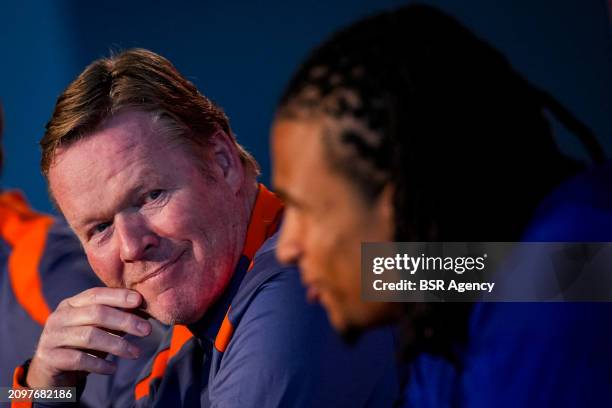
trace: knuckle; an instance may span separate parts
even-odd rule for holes
[[[95,329],[92,327],[86,327],[82,329],[81,338],[84,344],[91,344],[95,339]]]
[[[36,351],[34,357],[35,358],[44,363],[45,364],[47,364],[48,361],[52,361],[52,359],[48,358],[48,353],[44,350],[42,350],[39,346]]]
[[[82,365],[83,353],[74,351],[65,355],[61,360],[64,360],[64,364],[60,364],[65,367],[69,370],[75,371],[80,369]]]
[[[70,300],[73,298],[65,298],[59,303],[55,311],[65,309],[71,307],[70,302]]]
[[[113,343],[112,347],[114,352],[116,353],[120,353],[127,350],[129,345],[129,344],[125,339],[121,338],[117,338]]]
[[[84,367],[87,361],[87,356],[85,353],[81,352],[76,352],[75,355],[73,363],[75,369],[80,369]]]
[[[127,313],[122,317],[121,321],[121,325],[120,323],[121,328],[124,332],[128,332],[131,329],[136,327],[137,323],[136,317],[128,314]]]
[[[43,328],[43,333],[49,331],[51,327],[55,326],[58,320],[58,314],[61,314],[56,311],[52,313],[48,316],[48,317]]]
[[[42,331],[37,345],[37,350],[43,349],[47,344],[48,340],[49,342],[50,332],[49,328],[46,324]]]
[[[93,288],[88,290],[87,298],[91,303],[95,303],[98,297],[96,288]]]
[[[81,302],[85,301],[86,302],[91,302],[95,300],[96,298],[97,289],[100,289],[93,287],[95,288],[90,288],[85,290],[74,296],[74,298],[77,298],[81,300]]]
[[[91,316],[96,322],[100,322],[103,320],[105,313],[105,309],[102,305],[98,304],[95,304],[91,306],[91,311],[90,309]]]
[[[38,346],[45,345],[52,341],[55,337],[55,335],[58,331],[58,325],[61,329],[62,320],[59,315],[54,313],[50,315],[42,329],[39,339]]]

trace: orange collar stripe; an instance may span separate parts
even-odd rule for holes
[[[163,350],[157,354],[153,363],[151,373],[146,377],[137,383],[135,390],[135,396],[136,400],[149,395],[150,384],[154,379],[162,377],[170,360],[176,355],[187,341],[193,337],[193,335],[186,326],[180,325],[175,325],[172,330],[172,336],[169,348]]]
[[[251,219],[248,228],[244,248],[242,253],[250,260],[252,260],[256,252],[266,239],[275,232],[282,214],[283,205],[280,199],[273,193],[268,190],[263,184],[259,184],[259,189],[257,198],[251,215]]]
[[[226,314],[219,330],[215,339],[214,347],[220,352],[225,352],[228,345],[234,332],[234,328],[233,325],[229,319],[229,313],[231,306]]]
[[[268,190],[263,184],[259,184],[259,190],[257,198],[252,214],[250,223],[247,232],[246,244],[243,253],[250,261],[247,272],[253,268],[254,264],[254,256],[256,252],[266,240],[276,231],[282,215],[283,205],[280,199],[273,193]],[[233,335],[235,328],[229,318],[230,309],[225,316],[214,343],[215,348],[220,352],[225,352]]]

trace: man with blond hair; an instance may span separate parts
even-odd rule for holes
[[[92,268],[107,287],[88,290],[62,302],[48,320],[31,363],[19,368],[16,377],[18,384],[32,387],[83,386],[86,373],[112,374],[117,366],[102,357],[110,354],[120,358],[137,359],[141,350],[116,333],[147,337],[151,329],[147,316],[175,326],[171,335],[163,343],[155,357],[141,373],[135,373],[134,402],[137,406],[153,405],[269,407],[274,406],[387,406],[394,398],[396,386],[392,360],[392,337],[386,330],[367,335],[353,347],[347,347],[333,334],[320,307],[306,303],[296,268],[280,266],[274,255],[277,228],[281,220],[282,203],[257,180],[258,164],[235,140],[225,114],[179,73],[169,61],[149,51],[136,48],[92,63],[60,96],[42,142],[42,169],[54,200],[82,244]]]

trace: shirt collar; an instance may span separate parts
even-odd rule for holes
[[[218,331],[236,293],[246,273],[250,268],[255,254],[262,245],[277,229],[282,215],[283,205],[279,198],[260,183],[258,187],[257,197],[251,215],[246,235],[244,247],[231,279],[225,291],[215,303],[200,320],[188,326],[190,331],[200,339],[205,339],[213,343]]]

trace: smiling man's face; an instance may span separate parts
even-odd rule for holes
[[[197,161],[191,147],[172,140],[160,124],[154,121],[151,114],[137,111],[126,111],[113,117],[91,134],[67,147],[59,149],[49,172],[49,181],[52,194],[62,212],[80,240],[95,272],[107,286],[134,289],[143,295],[148,313],[164,323],[190,323],[198,320],[224,290],[230,279],[244,240],[246,223],[238,216],[240,203],[233,188],[225,181],[222,166],[215,160],[225,160],[211,149],[201,155],[206,167]]]

